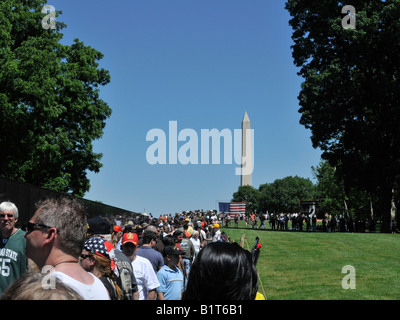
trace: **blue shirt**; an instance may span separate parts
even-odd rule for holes
[[[181,300],[181,296],[184,288],[183,285],[183,272],[178,268],[176,266],[174,271],[165,264],[157,273],[157,277],[160,284],[161,285],[157,288],[157,292],[163,292],[165,300]]]
[[[148,246],[142,246],[140,247],[139,247],[136,253],[137,255],[145,258],[149,260],[151,263],[156,274],[164,264],[164,259],[161,253]]]

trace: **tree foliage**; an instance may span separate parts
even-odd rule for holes
[[[323,214],[327,213],[333,216],[337,216],[341,215],[354,218],[359,217],[371,219],[374,215],[371,205],[373,209],[376,199],[372,199],[371,195],[364,190],[353,186],[346,186],[342,178],[337,173],[336,169],[330,165],[328,161],[323,161],[323,159],[317,167],[312,167],[313,174],[317,181],[315,188],[315,196],[318,201],[318,207]]]
[[[261,211],[266,211],[278,213],[282,212],[287,213],[299,212],[301,200],[302,201],[310,200],[314,198],[314,185],[310,179],[308,179],[296,176],[289,176],[282,179],[277,179],[272,183],[267,183],[260,185],[259,189],[260,193],[260,200],[259,204]]]
[[[322,157],[330,162],[336,169],[346,185],[359,188],[377,197],[380,214],[383,220],[382,231],[389,232],[390,211],[393,188],[400,175],[400,128],[398,124],[400,119],[400,0],[356,0],[351,3],[356,10],[356,29],[344,29],[341,22],[344,17],[341,11],[345,3],[334,0],[319,1],[305,0],[288,0],[285,7],[293,18],[289,22],[293,29],[293,56],[295,65],[300,68],[298,74],[304,78],[299,97],[301,118],[300,123],[311,130],[313,147],[323,150]]]
[[[259,206],[258,208],[260,194],[258,189],[256,189],[251,186],[245,185],[247,186],[239,186],[238,191],[236,191],[233,195],[232,201],[235,202],[246,202],[246,213],[251,213],[257,211],[259,211]]]
[[[277,179],[272,183],[267,183],[260,185],[259,190],[251,186],[239,186],[238,191],[233,194],[232,202],[246,202],[246,212],[248,213],[257,211],[258,212],[284,212],[288,213],[293,212],[298,212],[300,208],[300,202],[303,200],[308,200],[313,199],[315,187],[311,180],[296,176],[295,177],[289,176],[282,179]]]
[[[99,96],[99,87],[111,82],[109,72],[99,67],[98,60],[103,59],[103,54],[75,39],[72,45],[62,45],[60,41],[63,35],[60,31],[67,26],[57,18],[56,29],[44,29],[41,22],[45,14],[40,13],[47,1],[39,0],[24,1],[20,0],[2,0],[0,4],[0,164],[0,175],[13,179],[31,183],[62,192],[70,192],[81,197],[91,187],[85,171],[98,172],[101,166],[100,160],[103,155],[93,152],[92,142],[102,136],[106,120],[111,114],[111,109]]]

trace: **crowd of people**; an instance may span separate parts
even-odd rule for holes
[[[221,221],[214,211],[196,211],[180,214],[155,217],[142,221],[143,216],[119,217],[94,217],[87,219],[85,209],[78,200],[67,197],[47,199],[38,203],[36,211],[27,223],[18,229],[18,207],[12,202],[2,202],[0,206],[0,296],[2,300],[156,300],[200,300],[204,299],[233,300],[251,300],[264,298],[258,291],[258,274],[250,252],[231,242],[220,228]]]
[[[373,218],[367,219],[361,217],[353,218],[351,216],[347,217],[343,215],[336,216],[336,215],[325,214],[318,222],[316,214],[296,213],[286,213],[274,214],[275,213],[258,214],[252,213],[248,216],[237,216],[232,219],[229,215],[222,214],[222,219],[224,227],[229,227],[233,219],[234,223],[234,227],[238,229],[238,220],[244,220],[246,228],[261,229],[268,229],[268,225],[270,230],[297,231],[312,231],[335,232],[355,232],[362,233],[367,231],[372,232],[376,232],[376,222]],[[396,233],[396,228],[394,219],[391,224],[392,233]]]

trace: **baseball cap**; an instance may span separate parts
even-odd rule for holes
[[[111,225],[103,218],[99,216],[97,216],[87,220],[88,228],[87,233],[92,235],[99,234],[110,234],[111,232]]]
[[[184,251],[179,250],[177,247],[178,246],[171,245],[164,247],[164,254],[167,255],[180,255],[184,254]]]
[[[130,243],[134,243],[132,244],[137,245],[138,243],[138,237],[136,233],[128,232],[130,233],[125,233],[122,238],[122,243],[123,245],[130,242]]]

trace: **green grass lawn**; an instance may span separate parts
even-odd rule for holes
[[[245,222],[241,222],[239,230],[232,227],[222,229],[232,240],[240,243],[241,236],[245,235],[250,251],[255,243],[255,237],[259,237],[262,246],[257,266],[262,284],[258,290],[263,294],[263,289],[268,300],[375,300],[400,300],[400,234],[360,233],[342,233],[283,231],[255,230],[243,227]],[[342,272],[342,268],[347,265],[355,267],[355,289],[342,289],[342,281],[347,274]],[[246,243],[243,248],[248,249]]]

